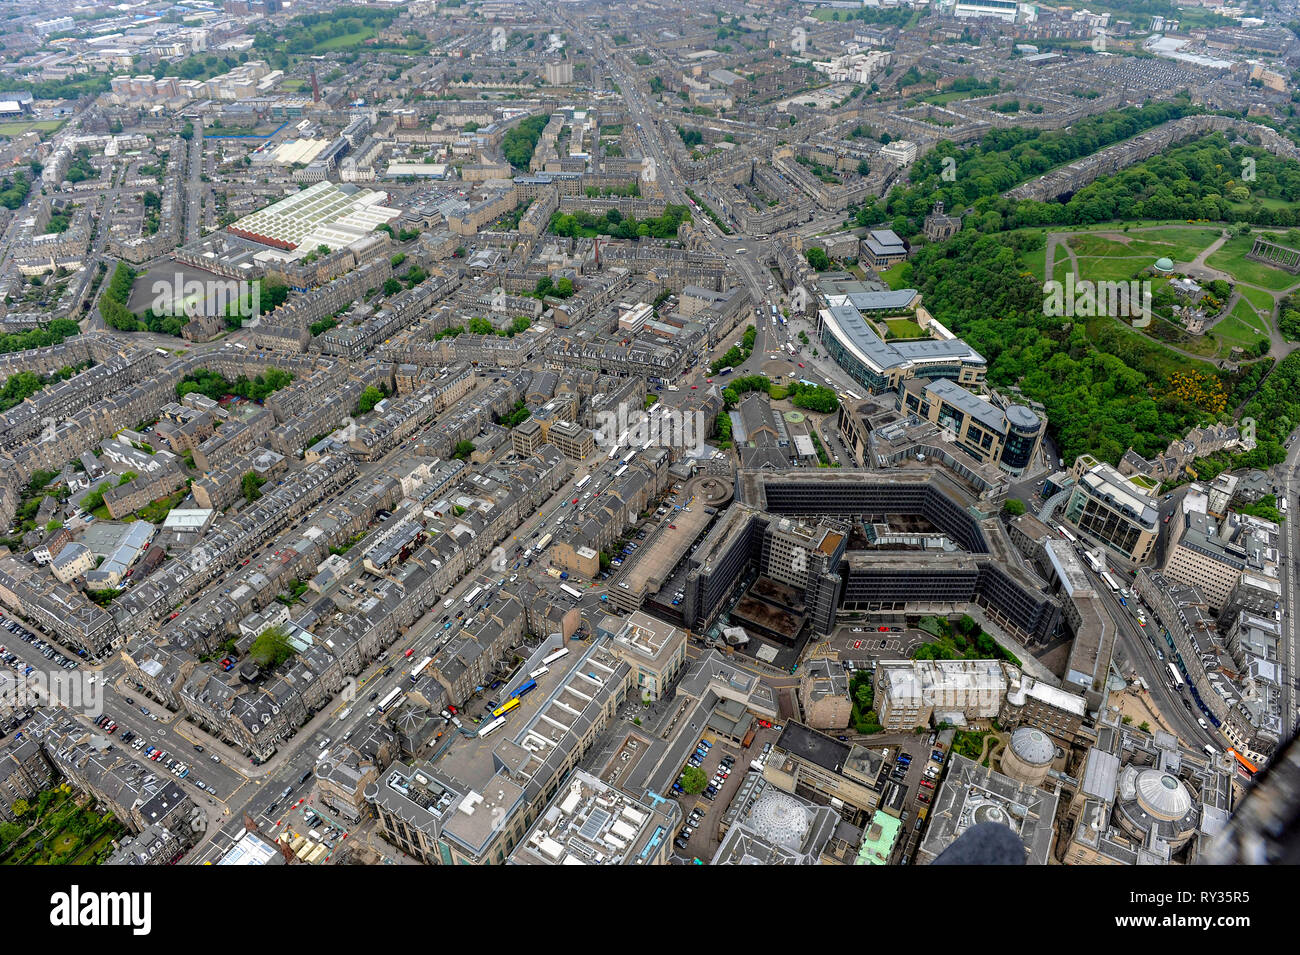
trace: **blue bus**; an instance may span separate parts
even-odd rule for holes
[[[537,685],[536,680],[531,679],[521,685],[514,695],[517,697],[521,697],[536,688]]]

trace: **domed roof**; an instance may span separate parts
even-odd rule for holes
[[[997,823],[1005,826],[1012,827],[1011,818],[1003,808],[995,803],[987,802],[976,807],[973,815],[975,823]]]
[[[1174,264],[1170,258],[1166,257],[1161,257],[1156,261],[1155,266],[1156,269],[1163,272],[1169,272],[1173,270]]]
[[[1194,807],[1191,795],[1182,781],[1170,774],[1157,769],[1150,768],[1142,771],[1138,774],[1136,782],[1136,793],[1138,802],[1147,813],[1157,818],[1173,821],[1182,819]]]
[[[749,825],[772,843],[791,849],[801,849],[809,830],[808,814],[802,803],[793,796],[769,787],[756,802],[750,812]]]
[[[1038,427],[1040,422],[1030,409],[1021,405],[1009,405],[1006,410],[1005,415],[1012,426],[1022,429],[1029,429]]]
[[[1055,756],[1055,746],[1044,732],[1036,728],[1024,727],[1011,734],[1010,746],[1015,755],[1028,764],[1039,766],[1049,764]]]

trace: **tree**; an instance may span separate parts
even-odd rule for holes
[[[692,795],[702,792],[708,784],[708,776],[698,767],[686,766],[678,780],[685,793]]]
[[[389,278],[383,284],[382,291],[385,296],[392,296],[401,291],[403,287],[401,282],[395,278]]]
[[[249,655],[251,659],[264,669],[273,669],[294,655],[294,649],[281,629],[277,627],[272,627],[262,633],[249,648]]]
[[[827,271],[831,266],[831,262],[827,254],[823,249],[816,247],[812,247],[807,250],[805,254],[809,265],[816,271]]]
[[[1011,516],[1019,516],[1026,513],[1026,507],[1022,500],[1010,498],[1005,501],[1002,510],[1007,514]]]
[[[373,386],[367,386],[360,397],[355,411],[356,415],[366,414],[370,411],[381,401],[386,397],[385,392]]]
[[[461,441],[456,445],[452,456],[457,459],[464,460],[468,458],[474,451],[475,447],[472,441]]]
[[[266,479],[255,473],[257,472],[250,471],[243,475],[241,486],[243,495],[246,500],[251,503],[261,497],[261,493],[260,488],[266,483]]]

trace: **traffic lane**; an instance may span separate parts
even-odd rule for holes
[[[1168,688],[1168,655],[1162,662],[1157,655],[1159,637],[1154,634],[1148,638],[1145,633],[1151,626],[1153,618],[1148,619],[1148,628],[1135,627],[1134,621],[1108,588],[1098,587],[1104,601],[1109,599],[1112,619],[1116,622],[1118,635],[1130,658],[1130,662],[1149,685],[1151,696],[1157,700],[1160,712],[1183,741],[1200,748],[1208,741],[1220,747],[1224,741],[1200,726],[1192,712],[1192,702],[1182,693],[1175,693]]]

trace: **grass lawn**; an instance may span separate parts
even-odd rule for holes
[[[1216,252],[1207,259],[1207,265],[1229,273],[1240,281],[1275,291],[1284,290],[1300,283],[1300,277],[1258,262],[1244,258],[1253,246],[1255,234],[1247,234],[1230,239]]]
[[[314,48],[314,52],[317,53],[348,48],[363,43],[376,35],[376,31],[370,27],[364,27],[356,32],[334,37],[319,43]]]
[[[1271,316],[1275,305],[1275,299],[1270,293],[1264,290],[1245,286],[1237,286],[1236,290],[1258,311],[1267,316]]]
[[[0,123],[0,136],[18,137],[30,131],[47,132],[51,133],[58,130],[67,120],[48,120],[40,121]]]
[[[1260,338],[1268,337],[1268,328],[1266,323],[1261,319],[1248,302],[1243,299],[1237,303],[1232,312],[1212,329],[1212,335],[1224,342],[1225,352],[1233,346],[1246,348],[1254,345]]]
[[[912,270],[910,263],[901,262],[879,274],[881,281],[885,282],[891,290],[906,287],[906,282],[910,281]]]
[[[919,324],[912,320],[900,318],[901,319],[887,319],[885,323],[890,333],[890,337],[896,339],[912,339],[925,337],[924,331]]]
[[[1021,260],[1024,264],[1024,270],[1030,274],[1036,281],[1040,280],[1045,273],[1046,267],[1046,249],[1045,245],[1037,250],[1022,254]]]

